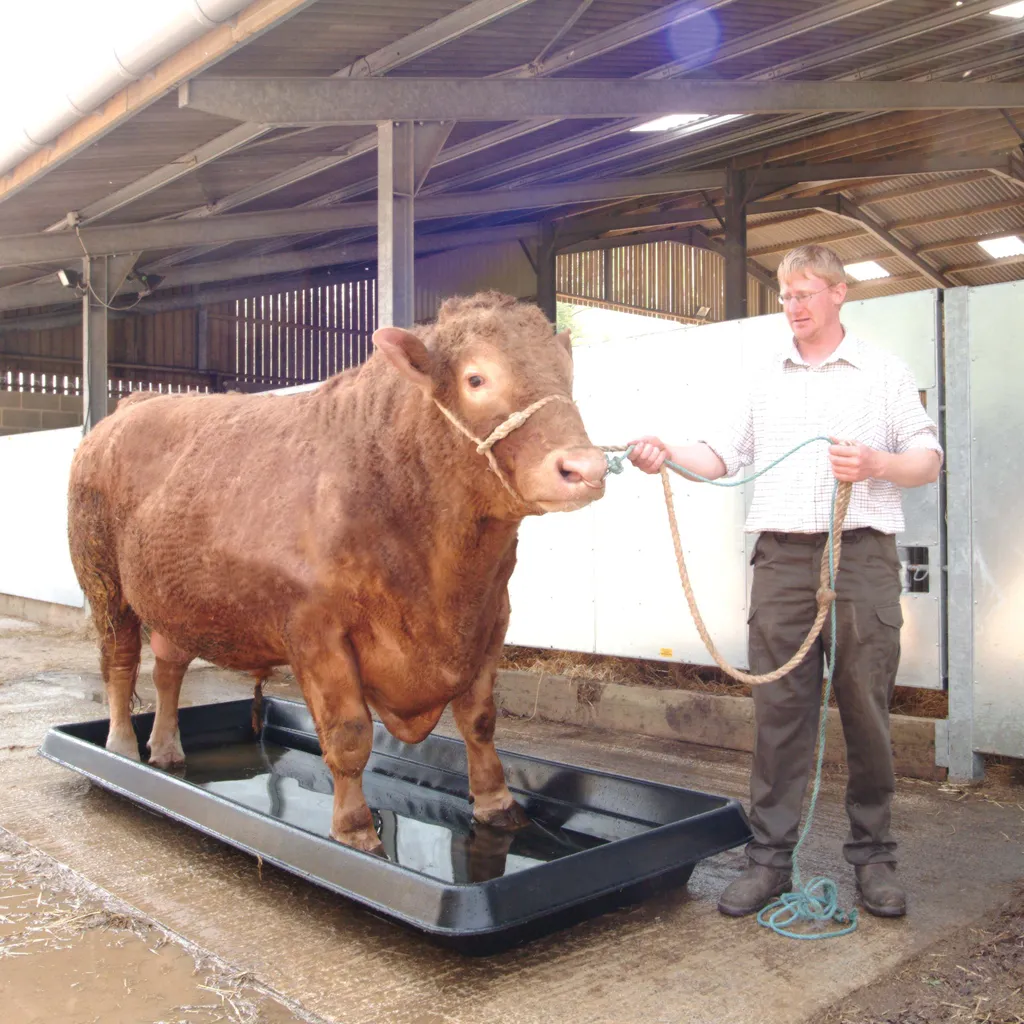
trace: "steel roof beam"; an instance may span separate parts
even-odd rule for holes
[[[354,62],[335,73],[334,78],[365,78],[383,75],[505,16],[529,4],[534,0],[475,0],[452,12]]]
[[[152,315],[157,313],[207,307],[234,301],[240,297],[242,289],[246,298],[321,287],[358,280],[366,280],[371,274],[368,266],[336,270],[328,269],[315,273],[308,272],[249,283],[239,282],[196,290],[188,293],[162,297],[150,296],[137,306],[123,311],[111,311],[111,317],[118,318],[128,315]],[[28,331],[38,331],[71,326],[81,322],[81,308],[68,312],[38,313],[0,319],[0,336]],[[31,358],[31,354],[6,351],[5,355],[24,355]]]
[[[714,115],[833,111],[995,109],[1024,107],[1024,82],[800,82],[796,81],[748,82],[744,81],[559,79],[554,80],[378,79],[260,78],[199,78],[179,87],[179,106],[217,116],[278,125],[329,125],[371,123],[387,120],[513,120],[554,117],[568,119],[656,117],[690,110]]]
[[[929,173],[940,173],[964,171],[1009,170],[1010,154],[1006,152],[964,156],[956,155],[887,160],[859,163],[842,162],[821,164],[791,165],[765,167],[759,170],[749,169],[757,184],[795,184],[805,182],[865,178],[887,178]]]
[[[955,282],[923,260],[907,245],[894,236],[886,226],[877,221],[870,215],[845,198],[841,196],[839,214],[858,223],[896,254],[901,257],[936,286],[943,288],[955,287]]]
[[[378,203],[351,203],[335,209],[282,210],[193,220],[176,220],[84,228],[73,235],[65,233],[0,237],[0,266],[55,262],[81,257],[83,250],[92,256],[119,252],[153,250],[192,245],[217,244],[373,226],[377,225]],[[721,186],[722,172],[711,169],[690,174],[558,185],[519,191],[497,190],[425,198],[417,201],[416,216],[418,220],[481,215],[562,206],[612,198],[623,198]]]
[[[568,233],[564,237],[563,244],[558,247],[558,255],[604,250],[634,245],[648,244],[663,241],[674,241],[683,244],[693,245],[693,225],[668,228],[660,231],[646,232],[640,234],[608,236],[597,238],[585,238],[577,240],[578,236]]]
[[[610,214],[567,219],[561,222],[562,230],[575,236],[597,235],[609,231],[632,230],[653,227],[692,225],[717,220],[723,207],[703,205],[698,207],[682,207],[633,215],[622,215]],[[767,214],[800,210],[820,210],[837,213],[839,209],[839,196],[756,201],[745,204],[748,215]]]
[[[161,290],[207,283],[282,274],[375,260],[377,255],[376,240],[268,256],[247,256],[236,259],[202,263],[167,271],[159,285]],[[421,235],[415,240],[416,253],[428,253],[472,245],[484,245],[537,237],[538,231],[536,224],[528,223]],[[0,311],[63,304],[78,301],[70,290],[59,285],[54,274],[34,282],[0,288]],[[137,282],[129,282],[121,295],[133,295],[142,285]]]

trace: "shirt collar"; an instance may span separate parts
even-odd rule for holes
[[[844,327],[844,337],[839,346],[819,365],[826,366],[841,360],[859,369],[863,366],[862,345],[860,339],[848,329]],[[789,363],[795,366],[805,366],[809,365],[800,353],[795,341],[792,337],[782,348],[780,354],[780,360],[783,366]]]

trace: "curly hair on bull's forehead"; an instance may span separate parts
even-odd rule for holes
[[[497,291],[486,291],[470,296],[454,296],[444,301],[433,326],[435,334],[450,345],[458,345],[473,338],[504,336],[512,341],[552,334],[552,326],[538,307]]]

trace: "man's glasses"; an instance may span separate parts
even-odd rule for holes
[[[826,286],[826,287],[813,292],[780,293],[779,298],[780,305],[784,306],[788,303],[792,303],[796,305],[804,305],[814,296],[830,289],[833,286]]]

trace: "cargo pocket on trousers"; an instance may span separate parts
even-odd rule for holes
[[[898,630],[902,627],[904,620],[901,604],[892,604],[888,605],[877,606],[875,610],[878,618],[883,624]]]
[[[886,704],[891,700],[900,658],[900,628],[903,624],[904,618],[901,606],[897,603],[876,606],[876,631],[872,641],[862,653],[868,660],[865,667],[871,666],[866,676],[873,680],[875,685],[884,688]]]

